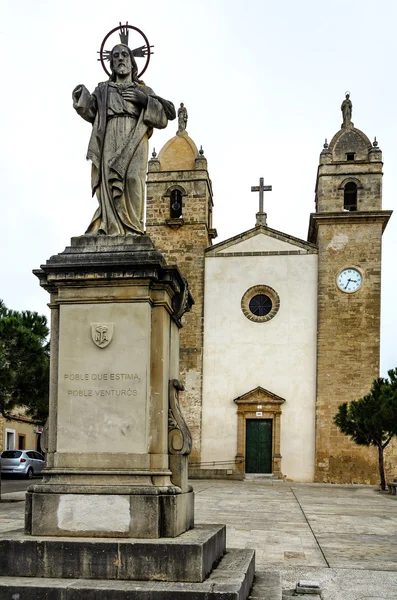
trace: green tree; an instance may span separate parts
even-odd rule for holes
[[[0,413],[7,418],[16,406],[27,406],[27,414],[35,420],[44,421],[48,413],[49,383],[49,348],[47,318],[35,312],[25,311],[20,312],[7,309],[0,299]]]
[[[361,398],[348,403],[344,403],[339,406],[334,421],[341,432],[348,436],[358,445],[378,447],[378,460],[381,490],[386,490],[386,483],[384,469],[384,451],[393,437],[397,435],[397,368],[388,372],[389,378],[379,378],[373,381],[370,393]]]

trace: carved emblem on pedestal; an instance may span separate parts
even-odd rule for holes
[[[96,323],[91,325],[91,334],[93,342],[100,348],[104,348],[109,345],[112,339],[114,330],[114,324],[100,324]]]

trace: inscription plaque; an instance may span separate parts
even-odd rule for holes
[[[60,335],[58,385],[58,451],[91,453],[96,452],[117,452],[140,453],[147,451],[147,401],[150,343],[149,337],[150,325],[150,308],[144,304],[120,303],[116,304],[89,304],[60,306]],[[87,335],[91,328],[91,336]]]

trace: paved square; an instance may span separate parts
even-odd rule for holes
[[[258,479],[243,481],[207,481],[195,480],[191,482],[195,490],[196,523],[223,523],[227,525],[227,547],[232,548],[252,548],[256,550],[256,571],[270,573],[277,571],[281,573],[284,589],[292,588],[301,579],[319,581],[322,589],[322,600],[394,600],[397,596],[397,496],[382,494],[373,486],[288,483]],[[24,516],[24,501],[0,503],[0,532],[5,536],[23,528]],[[24,492],[8,495],[23,500]]]

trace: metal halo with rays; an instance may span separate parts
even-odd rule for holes
[[[136,57],[147,58],[143,69],[138,73],[138,77],[141,77],[146,70],[149,64],[153,46],[151,46],[147,37],[139,28],[129,25],[127,21],[123,26],[120,21],[119,25],[110,31],[108,33],[103,40],[99,52],[98,50],[99,57],[98,59],[101,63],[102,67],[110,78],[111,74],[105,64],[105,60],[110,60],[111,55],[111,51],[103,49],[109,37],[116,32],[120,30],[120,42],[128,46],[129,30],[133,30],[139,33],[143,37],[145,44],[132,50],[133,56]]]

